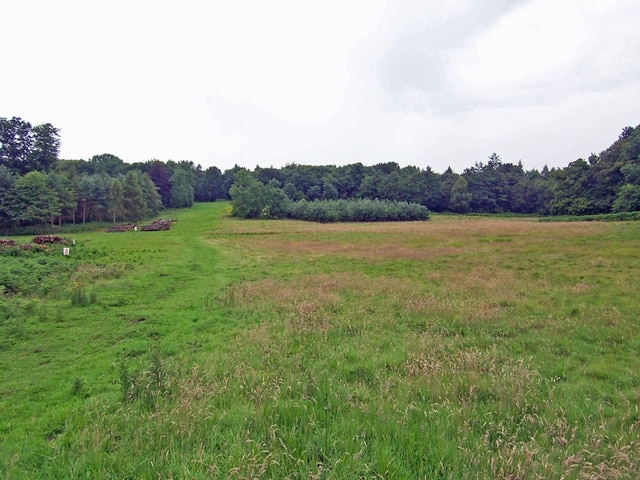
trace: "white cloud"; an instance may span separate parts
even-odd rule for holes
[[[448,77],[455,90],[472,104],[505,105],[513,104],[532,105],[561,102],[569,96],[587,91],[616,87],[621,82],[637,82],[640,70],[632,52],[639,42],[635,31],[637,18],[629,14],[630,2],[616,2],[567,0],[563,2],[548,0],[535,0],[500,18],[495,25],[470,40],[468,44],[457,50],[448,63]]]
[[[491,102],[514,98],[537,102],[538,98],[526,98],[527,92],[536,96],[536,91],[547,90],[550,84],[558,82],[566,65],[577,61],[580,48],[586,37],[586,27],[578,2],[541,0],[529,3],[504,16],[492,27],[471,40],[469,44],[458,50],[449,63],[449,77],[463,93],[473,98]]]
[[[396,162],[443,170],[450,164],[458,171],[496,151],[509,161],[523,160],[526,166],[540,167],[551,160],[559,165],[609,145],[625,125],[636,125],[640,64],[633,53],[640,51],[639,16],[631,0],[565,0],[506,0],[431,2],[369,0],[309,2],[289,0],[187,1],[114,1],[101,4],[68,0],[7,3],[3,8],[3,36],[11,47],[2,52],[5,70],[0,96],[0,116],[19,116],[35,124],[49,121],[62,130],[62,156],[83,159],[107,151],[129,161],[184,159],[228,169],[236,163],[247,166],[298,163]]]

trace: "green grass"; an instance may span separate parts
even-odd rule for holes
[[[217,202],[165,214],[179,220],[169,232],[76,232],[71,256],[16,257],[13,278],[28,293],[0,298],[0,475],[4,478],[587,478],[637,478],[640,474],[640,352],[638,283],[640,223],[539,223],[536,219],[436,216],[430,222],[320,225],[303,222],[231,219],[228,204]],[[40,262],[31,276],[27,262]]]

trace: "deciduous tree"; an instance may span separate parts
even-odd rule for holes
[[[194,201],[194,191],[189,174],[182,168],[177,168],[172,175],[170,180],[171,184],[170,193],[170,206],[173,208],[183,208],[192,206]]]
[[[58,215],[60,212],[56,197],[47,184],[47,177],[42,172],[34,171],[17,178],[10,203],[10,214],[12,219],[20,223],[33,224],[45,223],[49,219]]]
[[[115,225],[116,219],[123,218],[126,213],[122,183],[116,178],[111,180],[109,189],[108,202],[108,211],[112,218]]]

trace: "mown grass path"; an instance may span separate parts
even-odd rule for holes
[[[166,355],[181,355],[184,351],[213,349],[215,344],[224,342],[229,323],[216,306],[215,299],[228,281],[228,267],[218,249],[204,238],[204,232],[215,227],[225,204],[217,204],[212,209],[210,205],[197,205],[191,209],[168,213],[179,218],[171,231],[114,233],[94,232],[73,234],[76,242],[71,255],[89,251],[90,261],[81,265],[71,280],[61,279],[49,298],[34,297],[14,303],[13,315],[25,324],[24,331],[9,347],[0,351],[0,410],[4,464],[15,462],[45,462],[43,451],[64,426],[69,415],[78,408],[79,399],[70,394],[77,379],[83,382],[83,393],[93,398],[112,398],[116,391],[114,366],[120,356],[132,358],[146,354],[155,340],[162,343]],[[87,306],[74,307],[69,300],[73,289],[83,289],[87,296],[94,294],[98,301]],[[209,332],[204,338],[201,331]]]

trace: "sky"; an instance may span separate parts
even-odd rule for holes
[[[108,152],[128,162],[187,160],[206,167],[281,167],[287,164],[340,165],[359,162],[368,165],[387,162],[461,172],[497,152],[505,163],[522,161],[525,168],[560,167],[608,148],[626,126],[640,125],[640,13],[635,0],[321,0],[208,0],[112,0],[108,2],[34,0],[27,2],[3,2],[0,7],[3,47],[0,81],[0,117],[19,117],[33,124],[51,123],[61,131],[61,159],[85,159]]]

